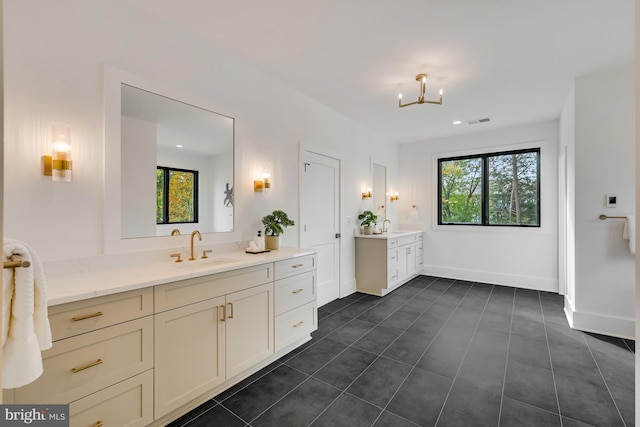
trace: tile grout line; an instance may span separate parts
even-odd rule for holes
[[[513,292],[513,297],[510,324],[509,331],[509,335],[507,343],[507,352],[505,365],[505,369],[503,379],[503,383],[502,390],[500,398],[500,403],[498,415],[498,427],[500,426],[501,420],[502,411],[504,399],[504,394],[506,383],[507,370],[509,365],[509,356],[510,344],[512,332],[513,321],[515,310],[516,290],[514,287]]]
[[[334,399],[310,424],[310,426],[314,422],[325,412],[332,406],[334,402],[345,394],[352,396],[375,407],[380,408],[379,406],[367,401],[352,394],[347,392],[347,389],[357,381],[369,368],[372,365],[381,358],[389,359],[390,360],[395,360],[381,355],[392,346],[409,327],[437,301],[437,297],[436,300],[432,301],[416,318],[413,322],[407,326],[404,330],[381,351],[380,354],[377,354],[375,359],[358,375],[345,388],[341,393],[341,394]],[[435,282],[435,280],[425,287],[423,288],[404,303],[398,307],[395,311],[391,313],[380,322],[377,323],[372,330],[389,317],[396,312],[401,308],[407,304],[425,290],[429,288],[431,284]],[[358,350],[367,352],[368,353],[375,354],[367,350],[354,346],[357,342],[370,332],[370,330],[347,347],[348,348],[352,347]],[[385,408],[381,408],[382,410],[373,422],[372,425],[375,424],[385,410]],[[438,298],[448,289],[451,287],[451,283],[447,288],[442,291]],[[321,381],[324,383],[322,380],[316,379],[317,381]],[[397,414],[393,414],[397,416]],[[327,339],[331,340],[330,338]],[[401,362],[395,361],[401,363]]]
[[[434,424],[434,427],[437,426],[444,411],[447,401],[448,401],[456,381],[459,373],[462,368],[470,347],[479,325],[488,303],[495,289],[495,285],[492,285],[490,293],[486,300],[481,314],[477,322],[472,335],[469,340],[462,359],[454,377],[452,381],[446,396],[439,413]],[[459,302],[462,303],[462,300]]]
[[[595,364],[608,392],[611,399],[621,420],[622,420],[623,426],[627,425],[622,415],[614,397],[604,376],[594,355],[589,344],[584,335],[584,332],[581,332],[581,335],[584,341]]]
[[[545,336],[547,347],[549,359],[554,386],[554,390],[556,395],[556,400],[558,409],[558,413],[560,421],[560,427],[563,427],[564,423],[563,421],[562,412],[559,400],[559,395],[555,375],[555,371],[553,367],[553,361],[551,355],[551,347],[549,343],[546,320],[545,318],[544,309],[540,295],[538,291],[538,300],[541,308],[543,324],[545,332]]]
[[[432,343],[439,334],[460,304],[464,298],[464,296],[452,311],[440,328],[429,344],[421,354],[417,361],[413,366],[397,361],[396,362],[405,364],[412,367],[398,386],[395,391],[386,403],[383,410],[372,424],[373,425],[375,424],[384,412],[395,397],[415,368],[417,364],[424,355]],[[437,297],[421,315],[425,313],[437,300],[441,296],[455,283],[455,279],[454,281],[450,283],[448,287],[441,292],[440,296]],[[398,339],[401,334],[382,352],[387,350]],[[403,332],[407,330],[411,325],[417,321],[418,316]],[[390,411],[391,413],[404,419],[405,418]],[[429,286],[437,281],[436,280],[429,284]],[[471,288],[471,285],[467,291],[467,294]],[[383,357],[381,353],[381,357]],[[389,359],[392,360],[396,359]]]
[[[320,367],[311,374],[307,374],[307,373],[299,370],[286,364],[286,362],[281,364],[302,373],[307,376],[307,378],[271,405],[265,409],[248,422],[232,411],[221,403],[218,403],[243,421],[250,425],[254,421],[265,413],[274,406],[300,387],[303,384],[307,382],[312,378],[317,381],[321,381],[313,377],[313,375],[318,372],[351,347],[351,343]],[[344,392],[336,387],[329,384],[332,387],[340,391],[341,392],[313,421],[312,419],[312,423],[334,403]],[[317,341],[319,342],[325,339],[332,341],[328,336],[332,333],[344,327],[357,318],[352,318],[351,320],[320,339]],[[310,347],[297,354],[293,357],[295,357],[307,351]],[[403,306],[416,296],[414,296],[401,305],[399,308]],[[354,303],[350,303],[344,307],[337,311],[339,311]],[[336,343],[343,344],[335,340]],[[379,303],[374,305],[374,307],[379,304]],[[338,314],[335,312],[331,314]],[[432,302],[429,307],[434,303]],[[312,345],[318,345],[316,343]],[[421,290],[418,294],[422,292]],[[355,302],[359,300],[354,300]]]

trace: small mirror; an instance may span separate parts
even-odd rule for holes
[[[234,122],[232,118],[122,83],[121,91],[121,239],[157,236],[169,236],[175,228],[186,235],[196,229],[204,233],[233,231],[233,179],[234,173],[233,142]]]
[[[373,211],[378,217],[378,223],[380,223],[386,219],[386,206],[387,202],[386,183],[386,166],[374,162],[372,165],[372,195]]]

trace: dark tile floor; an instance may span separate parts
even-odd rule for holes
[[[555,294],[424,276],[420,277],[383,298],[355,294],[319,308],[319,328],[313,335],[313,340],[171,424],[171,426],[348,426],[558,426],[569,427],[634,425],[634,342],[571,330],[563,313],[563,298]]]

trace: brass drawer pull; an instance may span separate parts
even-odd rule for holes
[[[293,268],[297,268],[302,267],[305,265],[303,264],[297,264],[290,266]]]
[[[303,325],[304,322],[302,321],[300,321],[292,326],[295,328],[296,328],[302,325]]]
[[[226,320],[226,305],[221,305],[219,306],[222,312],[222,318],[220,319],[219,320],[223,322]]]
[[[230,313],[228,317],[228,319],[233,319],[233,304],[234,303],[230,302],[228,304],[230,308]]]
[[[86,365],[77,368],[73,368],[70,370],[74,373],[76,373],[84,370],[98,365],[103,363],[102,359],[97,359],[97,360]]]
[[[97,421],[95,425],[93,426],[96,427],[102,427],[103,425],[104,424],[100,421]]]
[[[88,319],[90,318],[102,316],[104,314],[100,311],[98,311],[98,312],[87,315],[75,317],[72,317],[71,321],[78,321]]]
[[[297,294],[303,291],[304,289],[302,288],[300,288],[291,292],[294,294]]]

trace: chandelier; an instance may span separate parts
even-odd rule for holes
[[[421,73],[416,76],[416,81],[418,81],[420,85],[420,93],[416,101],[406,104],[402,104],[402,94],[399,94],[399,99],[398,104],[400,108],[416,104],[435,104],[442,105],[442,96],[443,92],[441,89],[439,93],[440,94],[439,101],[433,101],[425,99],[426,86],[427,74],[425,73]]]

